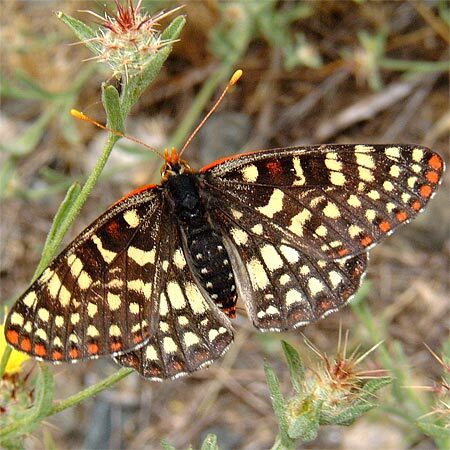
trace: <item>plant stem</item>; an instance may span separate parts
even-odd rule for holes
[[[6,369],[7,364],[9,360],[10,356],[12,352],[12,348],[9,346],[7,346],[2,356],[0,364],[0,379],[2,378]]]
[[[76,405],[97,394],[110,387],[120,381],[127,376],[133,372],[134,370],[130,368],[122,368],[113,374],[97,383],[55,404],[51,411],[49,412],[48,416],[56,414],[66,409]]]

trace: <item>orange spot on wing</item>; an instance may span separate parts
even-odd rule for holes
[[[20,347],[23,351],[28,352],[30,352],[31,348],[31,342],[29,338],[23,338],[20,343]]]
[[[422,207],[422,203],[421,205],[420,201],[417,200],[413,202],[411,206],[415,211],[419,211]]]
[[[54,352],[53,350],[52,356],[53,360],[56,360],[57,361],[62,359],[63,355],[60,351],[56,350]]]
[[[44,345],[42,344],[35,344],[35,346],[34,351],[37,356],[41,356],[42,357],[46,355],[47,353],[47,352]]]
[[[373,241],[373,239],[369,236],[364,236],[360,241],[361,245],[365,247],[369,246]]]
[[[137,335],[133,338],[133,342],[135,343],[139,343],[143,341],[143,337],[139,335]]]
[[[430,159],[429,158],[428,165],[434,169],[439,170],[443,167],[442,159],[436,154],[434,154]]]
[[[434,184],[438,182],[439,180],[439,176],[437,173],[437,172],[432,171],[428,171],[426,175],[427,180]]]
[[[88,346],[88,352],[91,354],[97,354],[99,352],[99,348],[97,344],[95,343],[90,343]]]
[[[8,342],[13,345],[17,345],[19,341],[19,334],[17,331],[13,330],[8,330],[6,333],[6,337]]]
[[[272,161],[268,163],[267,163],[266,167],[267,167],[270,173],[274,176],[276,176],[282,173],[283,171],[283,170],[279,161]]]
[[[396,216],[397,220],[401,222],[405,221],[408,217],[408,214],[406,212],[402,211],[401,211],[396,214]]]
[[[72,348],[69,352],[69,356],[71,359],[75,359],[79,358],[80,354],[78,350],[76,348]]]
[[[112,342],[111,345],[111,350],[115,352],[116,351],[117,351],[121,350],[122,346],[121,342]]]
[[[428,185],[422,185],[419,190],[420,195],[424,198],[428,198],[431,194],[432,192],[432,188]]]
[[[349,250],[344,248],[337,251],[338,255],[342,257],[346,256],[349,252]]]
[[[380,222],[379,227],[382,232],[385,233],[391,230],[391,226],[389,222],[385,221],[381,221],[383,222]]]
[[[116,235],[120,234],[120,227],[118,223],[119,222],[114,221],[110,223],[107,226],[108,233],[113,236],[118,236]]]

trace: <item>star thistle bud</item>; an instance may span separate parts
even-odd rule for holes
[[[119,0],[115,0],[116,8],[116,13],[105,13],[103,17],[92,11],[82,11],[92,15],[100,20],[100,27],[96,33],[96,37],[89,39],[89,48],[97,54],[92,59],[106,63],[113,71],[113,75],[125,77],[126,81],[140,74],[150,62],[152,57],[164,46],[172,44],[174,40],[163,40],[158,30],[160,20],[180,9],[180,6],[166,12],[161,12],[152,16],[141,10],[141,0],[134,6],[132,0],[126,0],[125,4],[120,3]]]

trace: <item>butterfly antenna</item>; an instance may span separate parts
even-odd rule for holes
[[[241,69],[235,71],[222,93],[213,106],[207,114],[191,134],[184,145],[179,153],[180,157],[182,154],[192,141],[198,132],[209,118],[213,114],[220,104],[224,97],[232,86],[239,80],[243,73]]]
[[[138,144],[146,148],[160,156],[163,160],[165,158],[162,152],[140,140],[134,137],[125,134],[119,131],[110,128],[102,124],[87,116],[83,113],[75,109],[71,109],[70,114],[76,118],[92,124],[113,134],[117,136],[121,137]]]

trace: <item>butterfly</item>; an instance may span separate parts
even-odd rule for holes
[[[341,145],[334,144],[274,149],[235,155],[213,162],[197,171],[175,150],[165,152],[160,183],[143,186],[119,200],[74,239],[17,301],[6,318],[5,335],[10,345],[41,360],[59,363],[109,356],[120,365],[133,368],[146,378],[153,380],[173,379],[200,369],[222,356],[233,341],[232,319],[236,316],[237,299],[242,301],[254,326],[261,331],[292,330],[318,320],[346,305],[358,289],[367,267],[368,251],[397,228],[413,219],[434,195],[444,170],[443,160],[438,154],[422,146],[410,145]]]

